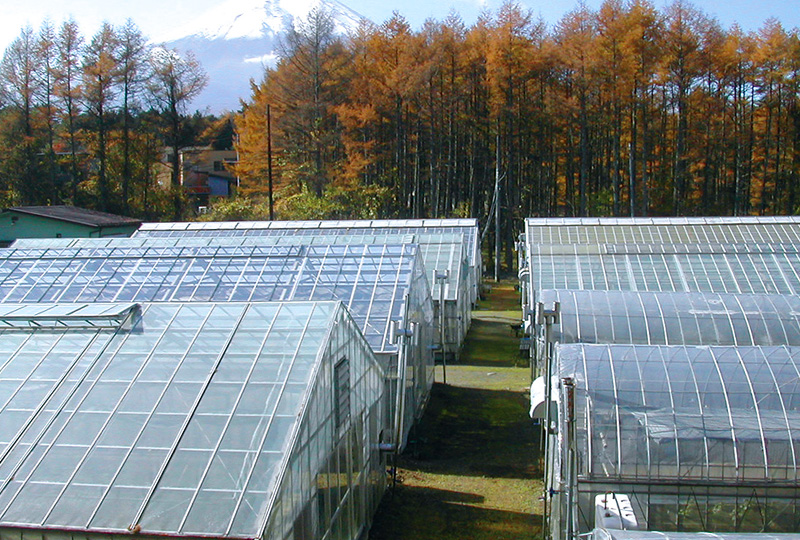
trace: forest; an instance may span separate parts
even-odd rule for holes
[[[717,20],[685,0],[676,0],[661,10],[648,0],[606,0],[596,11],[580,3],[553,26],[512,1],[466,25],[457,13],[414,30],[399,12],[381,24],[366,23],[348,37],[337,35],[331,15],[317,9],[285,36],[279,62],[259,79],[232,119],[187,114],[187,107],[205,82],[205,73],[192,57],[150,47],[132,23],[117,29],[105,27],[86,44],[70,42],[69,22],[58,31],[45,24],[38,33],[26,29],[4,54],[0,76],[0,184],[5,204],[71,202],[157,219],[189,216],[178,185],[162,190],[152,184],[162,150],[224,140],[233,141],[240,160],[234,168],[241,182],[237,198],[213,205],[212,219],[267,217],[274,200],[274,218],[477,217],[483,225],[499,204],[507,263],[523,216],[650,216],[792,214],[800,210],[800,43],[798,32],[770,19],[756,31],[722,27]]]
[[[510,248],[525,216],[651,216],[793,214],[800,204],[800,42],[797,29],[787,30],[776,20],[769,20],[757,31],[747,33],[735,26],[727,29],[685,0],[677,0],[661,11],[646,0],[606,0],[596,12],[580,4],[551,28],[514,2],[507,2],[494,14],[487,13],[468,28],[455,13],[442,22],[430,21],[414,32],[399,13],[380,26],[365,25],[347,40],[336,39],[331,21],[319,12],[287,40],[287,53],[254,89],[236,121],[242,191],[263,198],[268,168],[272,164],[281,207],[332,216],[477,217],[485,224],[494,204],[500,204],[503,246]],[[265,130],[267,105],[270,113],[270,141]],[[506,264],[511,266],[511,249],[506,249]]]
[[[207,85],[207,75],[192,55],[151,45],[132,20],[117,28],[106,23],[87,41],[76,22],[70,19],[57,28],[46,20],[37,32],[27,26],[6,49],[0,62],[0,206],[68,204],[150,219],[184,216],[189,207],[178,183],[178,149],[225,136],[225,120],[186,114],[189,103]],[[157,182],[159,174],[169,179],[162,186]]]

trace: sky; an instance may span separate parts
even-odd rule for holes
[[[219,3],[219,0],[18,0],[0,0],[0,47],[3,51],[26,24],[38,29],[44,19],[48,18],[57,26],[71,16],[78,22],[84,35],[91,36],[104,20],[119,25],[130,17],[148,37],[155,41],[164,40],[176,26],[183,26],[195,16]],[[482,9],[496,10],[502,0],[405,0],[401,1],[342,0],[348,7],[377,23],[386,21],[395,10],[405,17],[414,28],[419,28],[427,18],[444,19],[452,9],[457,11],[467,25],[474,22]],[[757,30],[769,16],[775,17],[787,28],[800,27],[800,6],[797,0],[692,0],[693,4],[708,14],[716,17],[726,29],[736,22],[746,30]],[[578,0],[519,0],[520,4],[530,9],[534,15],[541,15],[545,22],[552,26],[565,14],[576,7]],[[602,0],[584,0],[590,8],[597,8]],[[668,3],[664,0],[655,0],[655,5],[661,9]]]

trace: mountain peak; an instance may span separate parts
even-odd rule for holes
[[[241,100],[250,97],[250,80],[259,81],[264,76],[265,68],[274,66],[281,50],[280,44],[289,29],[294,28],[315,9],[322,9],[332,16],[335,33],[344,35],[353,31],[366,19],[337,0],[226,0],[156,41],[181,51],[192,51],[209,75],[209,84],[192,105],[212,113],[239,109]]]
[[[335,22],[337,33],[345,34],[357,27],[365,18],[337,0],[226,0],[184,24],[177,27],[157,41],[173,42],[189,38],[202,38],[208,40],[257,39],[280,35],[306,17],[314,9],[319,8],[331,13]]]

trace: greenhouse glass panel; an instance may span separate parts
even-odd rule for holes
[[[214,238],[180,238],[163,240],[146,239],[100,239],[62,240],[62,245],[69,245],[69,272],[48,273],[54,262],[63,263],[66,252],[61,247],[7,249],[0,256],[0,286],[1,302],[40,302],[45,296],[50,302],[272,301],[305,300],[342,300],[350,307],[376,352],[397,352],[388,333],[390,317],[403,316],[405,298],[413,287],[428,286],[424,274],[420,277],[424,265],[418,248],[412,244],[288,246],[233,245],[226,247],[217,245]],[[433,324],[431,300],[421,299],[429,304],[427,318],[415,322],[419,324]],[[125,246],[132,243],[143,243],[148,246],[132,253]]]

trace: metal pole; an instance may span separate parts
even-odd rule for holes
[[[445,270],[444,272],[435,271],[435,278],[438,283],[439,281],[439,323],[440,345],[440,349],[442,357],[443,373],[443,383],[446,384],[446,332],[444,312],[444,297],[445,283],[449,276],[449,270]]]
[[[404,438],[404,427],[406,385],[407,365],[407,358],[406,354],[407,342],[410,331],[398,327],[396,321],[392,321],[392,327],[393,339],[395,339],[398,345],[397,387],[396,404],[395,429],[395,443],[392,468],[392,483],[393,487],[396,485],[397,465]]]
[[[544,326],[544,352],[542,360],[544,364],[545,390],[545,418],[543,424],[543,435],[544,459],[546,463],[552,451],[551,431],[552,380],[554,367],[554,348],[552,344],[552,324],[560,324],[560,302],[555,302],[552,310],[546,310],[543,302],[538,302],[536,306],[537,323]],[[552,477],[552,471],[545,479],[545,489],[543,511],[543,530],[544,538],[547,538],[550,517],[549,512],[552,506],[548,497],[553,497],[548,488]],[[551,470],[546,464],[545,471]],[[535,329],[531,334],[536,334]]]
[[[267,130],[267,144],[268,166],[268,186],[269,208],[269,217],[270,221],[274,221],[273,185],[272,151],[271,138],[271,108],[268,103],[266,106]]]
[[[495,261],[494,276],[495,282],[499,282],[500,253],[501,249],[501,237],[500,214],[501,198],[500,185],[500,145],[499,124],[498,127],[498,133],[496,139],[496,159],[495,182]]]
[[[566,488],[568,500],[568,505],[566,525],[567,529],[565,538],[569,540],[576,538],[577,534],[577,512],[575,507],[577,499],[577,468],[575,416],[575,384],[573,378],[567,377],[562,380],[562,386],[565,390],[567,431],[568,464],[567,483]]]

